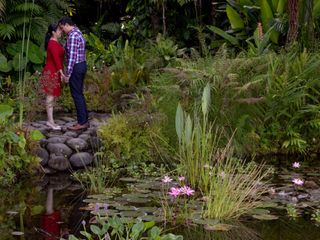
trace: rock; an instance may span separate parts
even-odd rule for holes
[[[51,137],[47,139],[48,141],[48,143],[64,143],[66,142],[68,138],[65,136],[53,136],[55,137]]]
[[[74,118],[68,117],[60,117],[60,119],[66,122],[73,122],[76,120]]]
[[[72,131],[68,131],[64,133],[63,136],[71,137],[74,138],[78,137],[79,134],[76,132]]]
[[[67,127],[75,125],[77,123],[74,121],[70,122],[68,122],[64,125]]]
[[[38,129],[38,128],[42,128],[45,127],[43,124],[35,122],[31,123],[31,125],[32,126]]]
[[[61,190],[66,188],[70,186],[72,182],[71,183],[70,174],[63,173],[59,173],[49,177],[48,180],[49,178],[48,188],[51,188],[55,190]]]
[[[78,138],[80,138],[86,141],[88,141],[90,139],[90,135],[86,134],[82,133],[84,134],[79,135]]]
[[[65,124],[65,121],[60,120],[56,120],[55,123],[61,126]]]
[[[45,138],[44,138],[40,140],[39,143],[41,147],[45,148],[48,143],[48,140]]]
[[[64,171],[70,168],[70,164],[67,158],[63,156],[56,156],[52,155],[49,160],[47,165],[53,169],[60,171]]]
[[[102,142],[100,138],[97,137],[93,137],[89,139],[88,142],[91,149],[98,149],[102,146]]]
[[[62,156],[69,157],[72,153],[73,151],[66,145],[62,143],[49,143],[47,146],[47,150],[49,150],[50,154],[55,154],[57,156]]]
[[[67,145],[76,151],[80,151],[84,150],[88,148],[88,145],[86,141],[80,138],[72,138],[74,139],[70,139],[67,141]]]
[[[48,167],[44,167],[43,169],[44,173],[50,175],[51,174],[55,174],[57,171],[53,169]]]
[[[40,149],[39,147],[36,151],[36,154],[41,160],[40,164],[43,166],[47,165],[48,163],[49,158],[49,154],[46,149],[40,147]]]
[[[308,191],[310,195],[310,201],[312,202],[316,201],[320,201],[320,189],[315,189],[317,190],[312,190]]]
[[[45,134],[47,138],[56,137],[58,137],[62,135],[64,133],[60,130],[50,130],[50,132],[49,132],[46,134]]]
[[[304,186],[305,188],[312,189],[319,189],[319,187],[314,181],[310,180],[311,181],[305,181]]]
[[[83,133],[83,134],[87,134],[91,136],[97,136],[96,129],[94,128],[90,128],[88,129],[84,132]]]
[[[86,166],[92,163],[93,159],[93,158],[92,154],[85,152],[74,153],[70,158],[70,162],[72,166],[77,168]]]

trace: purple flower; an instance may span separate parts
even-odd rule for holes
[[[101,206],[101,203],[95,203],[94,208],[95,211],[99,210]]]
[[[104,203],[103,206],[104,210],[107,211],[109,206],[108,204]]]
[[[168,193],[169,195],[175,198],[179,196],[180,194],[181,196],[181,193],[180,188],[171,187],[169,192]]]
[[[86,225],[86,221],[84,220],[83,219],[81,223],[84,227]]]
[[[299,168],[300,167],[300,163],[298,162],[294,162],[292,165],[293,168]]]
[[[185,179],[185,177],[183,176],[179,176],[178,179],[180,181],[184,181]]]
[[[164,177],[161,181],[164,183],[168,183],[172,182],[172,178],[171,178],[168,176],[164,176]]]
[[[188,186],[185,186],[180,188],[180,192],[184,195],[190,196],[195,194],[194,193],[195,191]]]
[[[223,170],[219,175],[221,178],[224,178],[226,174],[225,173]]]
[[[300,186],[304,184],[304,180],[297,178],[293,179],[292,181],[295,185],[299,185]]]

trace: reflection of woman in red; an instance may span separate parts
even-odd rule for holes
[[[46,108],[48,120],[47,123],[48,126],[55,130],[59,130],[62,128],[55,124],[53,117],[53,109],[54,101],[55,97],[61,96],[61,78],[63,75],[63,69],[64,49],[61,45],[58,40],[61,35],[61,30],[57,24],[51,24],[48,28],[48,32],[46,33],[45,42],[45,48],[47,52],[46,63],[45,67],[44,67],[41,79],[41,84],[42,90],[47,94],[46,101]]]
[[[46,211],[44,215],[42,216],[41,223],[42,229],[45,231],[46,235],[44,238],[46,240],[54,240],[59,239],[60,233],[60,226],[61,218],[60,213],[59,211],[55,211],[53,207],[53,189],[49,187],[48,191],[46,203]]]

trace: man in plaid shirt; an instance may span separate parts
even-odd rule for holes
[[[79,130],[88,128],[89,124],[88,119],[88,115],[85,98],[83,92],[84,83],[84,79],[87,69],[85,51],[85,40],[80,30],[75,25],[70,17],[62,17],[59,22],[59,26],[64,33],[67,34],[67,41],[65,45],[66,54],[67,60],[67,66],[64,80],[69,83],[71,94],[73,98],[77,113],[77,119],[78,123],[75,125],[68,128],[71,130]]]

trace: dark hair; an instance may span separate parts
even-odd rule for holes
[[[45,46],[44,44],[45,50],[47,50],[48,44],[49,41],[52,36],[52,32],[55,31],[53,32],[57,31],[58,27],[59,27],[58,24],[52,23],[54,24],[50,24],[48,27],[48,30],[45,36]]]
[[[74,26],[75,25],[72,19],[70,18],[72,17],[65,16],[61,18],[58,23],[59,25],[62,24],[60,25],[65,25],[67,24],[71,26]]]

